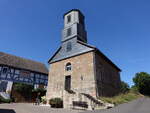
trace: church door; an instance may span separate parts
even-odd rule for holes
[[[68,91],[71,89],[71,76],[69,75],[70,76],[65,76],[65,90]]]

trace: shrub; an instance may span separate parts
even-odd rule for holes
[[[42,88],[35,88],[37,89],[33,89],[32,91],[33,99],[34,97],[36,100],[37,96],[40,100],[41,101],[42,101],[41,97],[46,95],[46,89]]]
[[[41,97],[43,105],[44,104],[48,103],[47,102],[46,97],[44,95],[43,97]]]
[[[4,98],[0,96],[0,103],[11,103],[12,101],[12,99],[4,99]]]
[[[121,92],[121,93],[125,93],[129,92],[130,89],[128,84],[126,82],[122,81],[121,82],[121,90],[120,88]]]
[[[32,92],[37,94],[41,94],[39,95],[42,96],[46,95],[46,89],[42,88],[35,88],[37,89],[33,89]]]
[[[130,92],[137,94],[139,94],[138,88],[136,86],[132,86],[130,90]]]
[[[17,92],[23,96],[23,97],[27,99],[31,98],[32,93],[33,85],[24,84],[22,83],[15,83],[13,87],[13,90]]]
[[[63,102],[61,98],[53,98],[49,100],[49,105],[50,103],[51,107],[56,108],[63,108]]]

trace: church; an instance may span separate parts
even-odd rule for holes
[[[62,99],[64,108],[70,108],[73,106],[78,106],[82,105],[88,109],[90,107],[98,104],[98,99],[102,96],[108,97],[113,96],[118,94],[120,90],[120,82],[121,84],[120,75],[121,69],[118,67],[108,58],[97,48],[88,44],[87,41],[87,34],[86,32],[84,20],[85,18],[81,11],[77,9],[73,9],[68,12],[64,14],[63,19],[64,17],[64,27],[62,31],[62,34],[61,45],[54,55],[48,61],[50,65],[48,83],[47,92],[46,96],[48,100],[52,98],[56,98],[57,97]],[[85,106],[82,104],[86,104]]]

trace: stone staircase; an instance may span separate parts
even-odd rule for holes
[[[64,98],[63,96],[64,104],[64,108],[79,109],[89,110],[100,109],[106,109],[114,107],[114,105],[112,104],[106,103],[90,95],[85,93],[81,93],[77,91],[64,91]]]

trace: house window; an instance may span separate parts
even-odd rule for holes
[[[67,45],[67,49],[66,47],[67,52],[71,51],[72,50],[72,46],[71,42],[68,42]]]
[[[71,63],[67,63],[65,69],[66,71],[70,71],[71,69]]]
[[[68,28],[67,31],[67,36],[70,36],[72,33],[71,28]]]
[[[71,15],[67,16],[67,23],[70,23],[71,21]]]
[[[30,74],[32,74],[28,71],[20,70],[20,76],[23,77],[30,77]]]
[[[6,68],[5,66],[2,70],[3,75],[4,74],[7,74],[8,70],[7,66]]]

